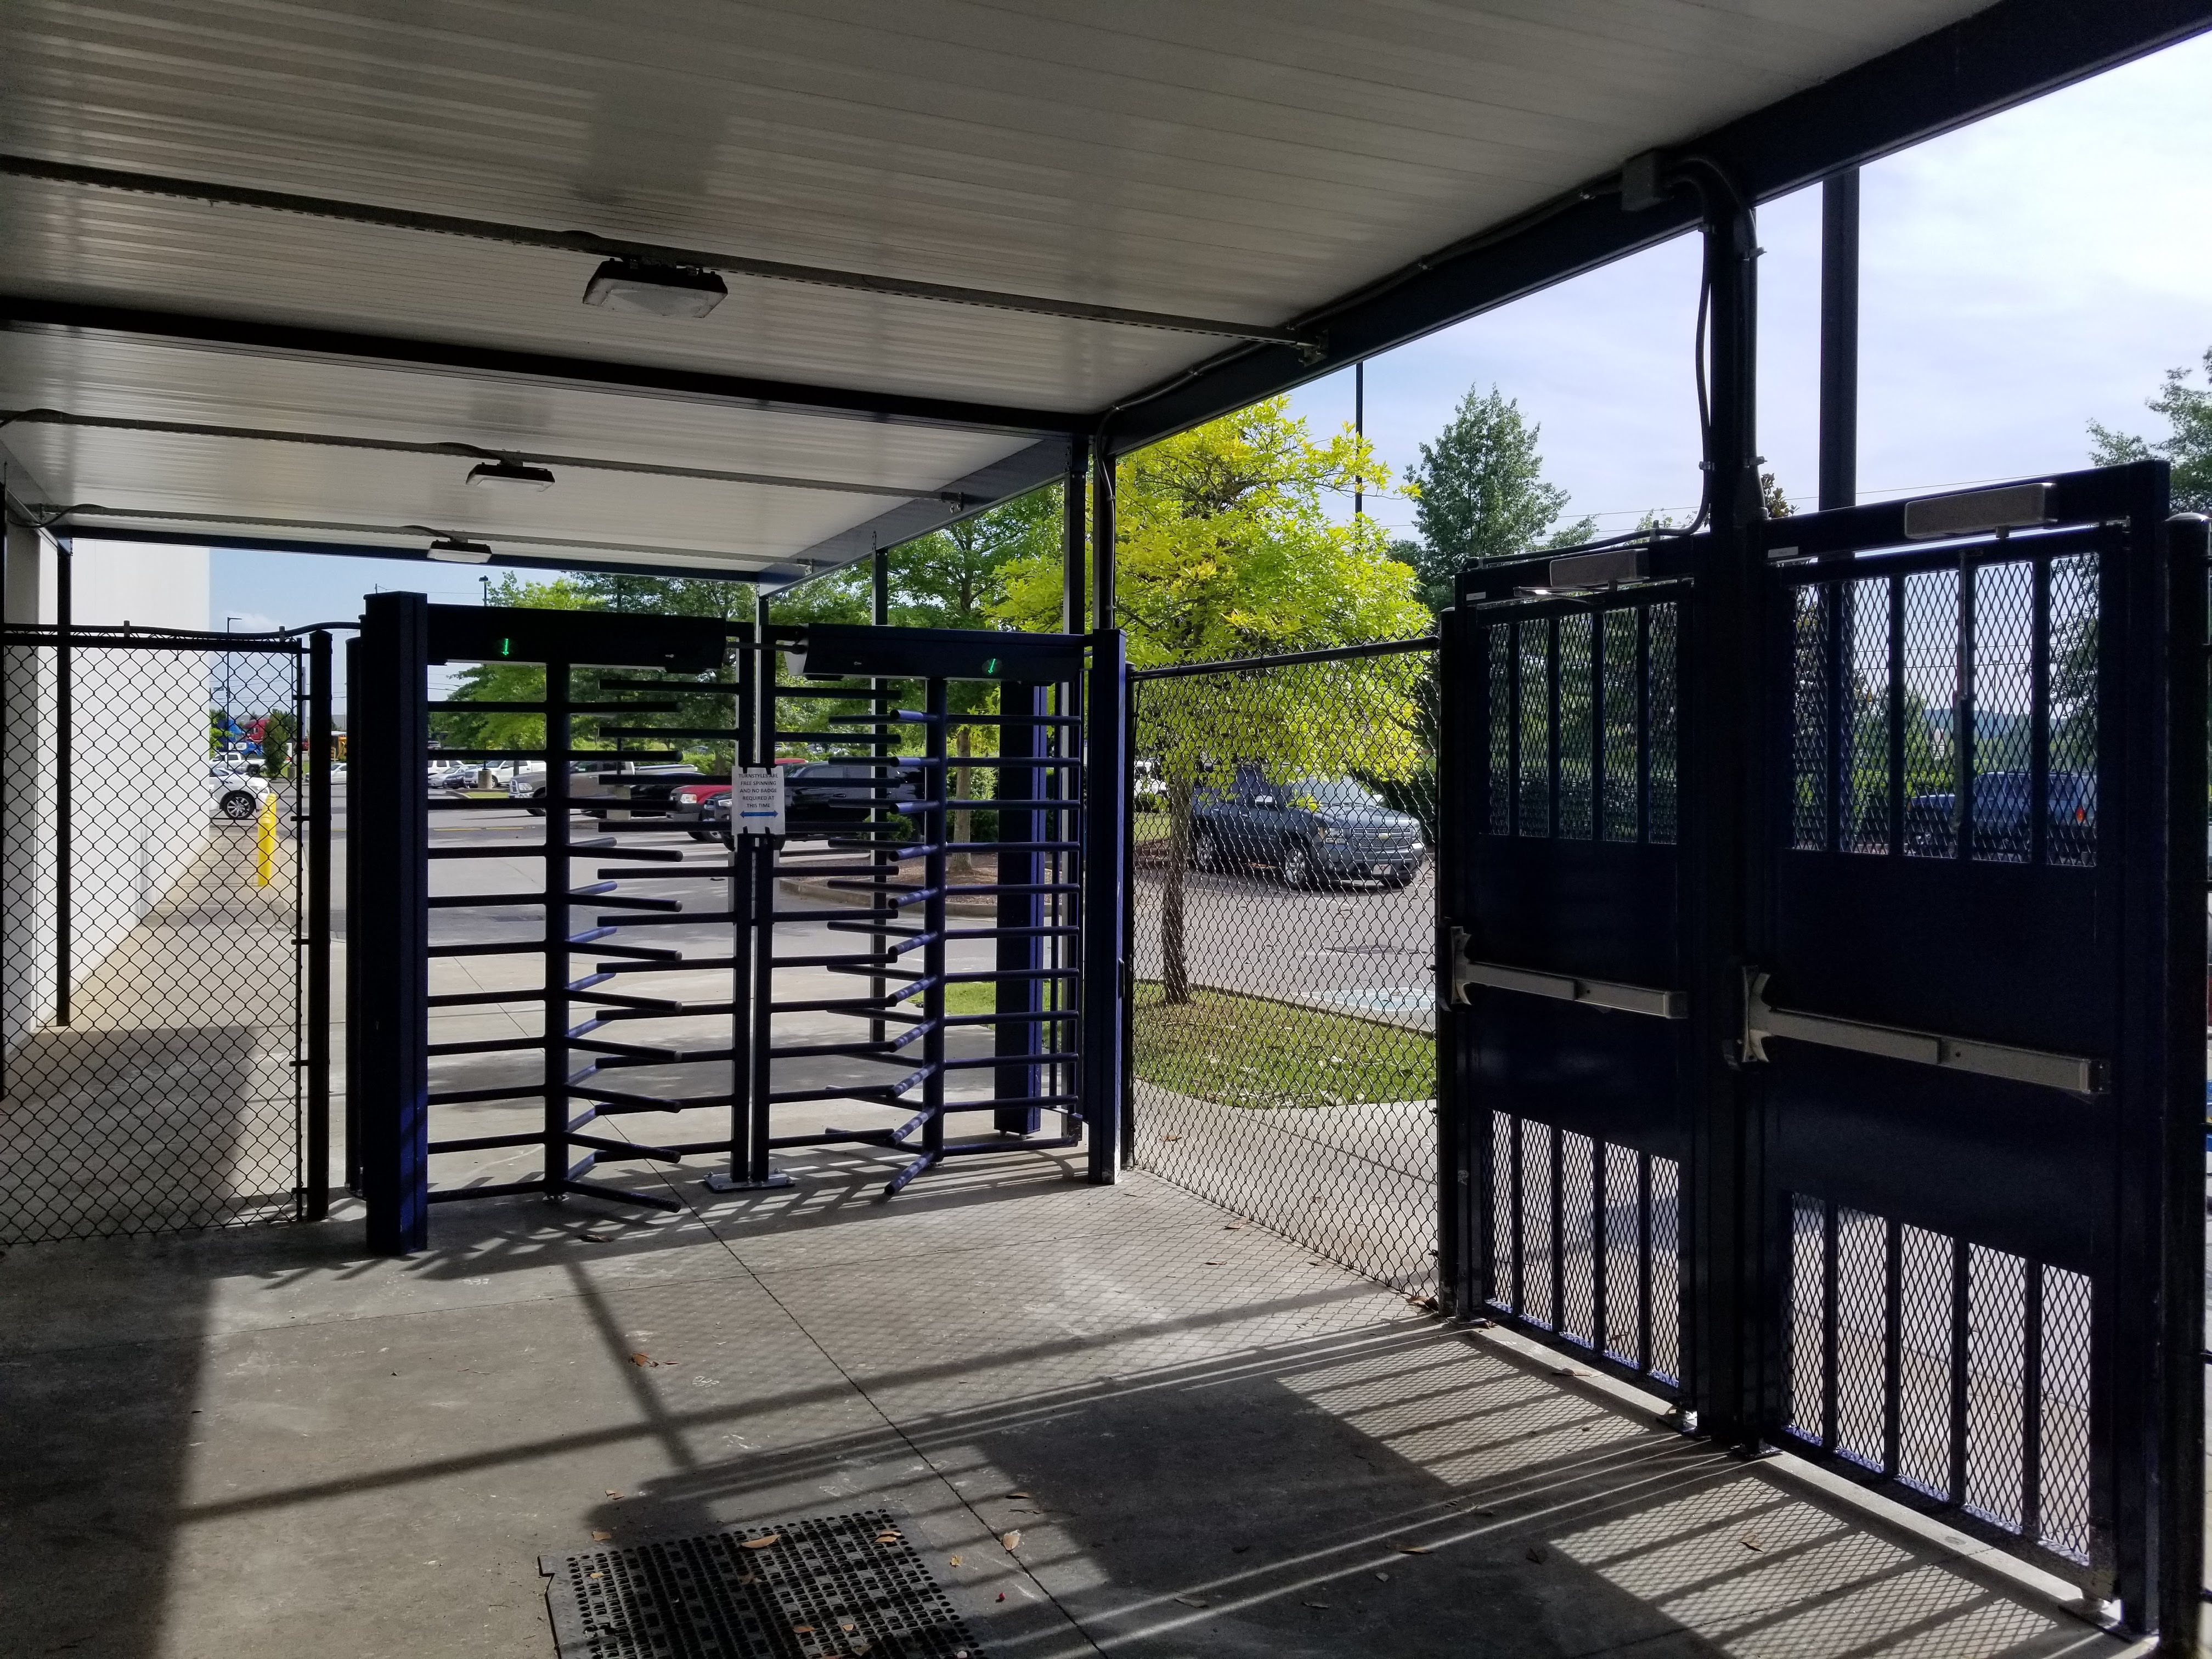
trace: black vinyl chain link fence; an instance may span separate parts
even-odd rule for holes
[[[1437,721],[1432,641],[1411,641],[1387,651],[1159,671],[1135,677],[1132,1035],[1135,1159],[1139,1166],[1375,1279],[1422,1297],[1436,1291],[1437,1141],[1433,923],[1437,805]]]
[[[0,1022],[4,1022],[4,1091],[0,1093],[0,1243],[163,1232],[295,1218],[301,1199],[302,895],[296,761],[303,695],[304,658],[289,645],[238,650],[73,641],[64,653],[51,639],[10,635],[4,647],[4,804],[0,804],[0,880],[4,880]]]

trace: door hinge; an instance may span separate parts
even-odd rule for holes
[[[1770,974],[1754,968],[1745,969],[1742,1058],[1745,1062],[1768,1062],[1765,1042],[1777,1037],[2046,1087],[2081,1095],[2102,1094],[2106,1088],[2106,1067],[2102,1060],[1776,1008],[1765,1000]]]

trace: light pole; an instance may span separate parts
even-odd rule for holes
[[[227,729],[220,734],[224,750],[228,751],[229,745],[229,730],[236,727],[231,707],[232,693],[232,656],[227,648],[223,655],[223,675],[222,711],[223,725]],[[234,623],[240,619],[235,616],[225,616],[225,635],[233,633]]]
[[[1364,360],[1355,362],[1355,435],[1364,438]],[[1364,515],[1364,477],[1355,476],[1355,517]]]

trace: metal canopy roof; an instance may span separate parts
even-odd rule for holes
[[[2056,0],[1291,0],[1133,1],[1105,9],[1033,0],[809,0],[792,5],[338,0],[15,0],[0,73],[0,414],[14,498],[64,530],[413,549],[437,532],[489,542],[504,561],[776,575],[860,556],[1058,474],[1072,434],[1099,431],[1121,450],[1672,234],[1687,221],[1670,208],[1632,216],[1590,187],[1639,151],[1696,143],[1764,196],[2205,27],[2212,5],[2160,0],[2087,9]],[[641,318],[581,304],[586,279],[610,252],[722,271],[729,296],[703,319]],[[558,483],[521,496],[463,484],[474,459],[540,458]]]

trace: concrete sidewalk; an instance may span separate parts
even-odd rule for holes
[[[6,1652],[109,1659],[552,1655],[536,1559],[539,1553],[889,1505],[996,1659],[1076,1656],[1771,1656],[2115,1654],[2121,1650],[1960,1537],[1878,1529],[1783,1463],[1742,1464],[1655,1426],[1650,1408],[1504,1338],[1455,1329],[1282,1240],[1142,1174],[1102,1190],[1039,1154],[963,1161],[890,1204],[875,1199],[888,1160],[870,1152],[800,1164],[794,1189],[715,1200],[687,1170],[671,1177],[687,1212],[641,1223],[524,1199],[440,1209],[429,1253],[402,1262],[362,1257],[358,1222],[13,1250],[0,1265],[0,1406],[10,1437],[0,1473]]]

